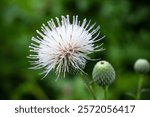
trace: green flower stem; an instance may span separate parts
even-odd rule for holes
[[[136,96],[136,100],[139,100],[141,96],[141,87],[142,89],[143,78],[141,74],[138,82],[137,92]]]
[[[81,77],[81,78],[83,81],[85,85],[89,91],[92,96],[94,100],[98,100],[97,99],[93,91],[93,89],[91,85],[86,81],[85,77]]]
[[[32,92],[35,97],[39,100],[41,99],[48,100],[49,98],[45,93],[41,87],[39,86],[41,85],[35,84],[34,83],[34,88],[31,89]],[[36,88],[36,92],[35,90]]]
[[[107,100],[108,100],[108,86],[105,86],[104,89],[104,99]]]

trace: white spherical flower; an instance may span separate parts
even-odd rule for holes
[[[141,73],[145,74],[149,72],[150,70],[150,65],[148,61],[148,60],[141,58],[142,59],[137,59],[134,65],[134,69],[137,73]]]
[[[32,37],[33,44],[32,42],[30,47],[29,45],[29,47],[31,52],[33,52],[29,56],[30,59],[32,59],[31,64],[35,65],[31,68],[33,69],[37,69],[44,68],[44,72],[45,76],[52,70],[54,70],[58,77],[62,72],[65,75],[66,72],[70,72],[70,70],[77,71],[82,71],[83,73],[83,68],[85,67],[86,61],[87,60],[91,58],[87,56],[94,52],[100,51],[104,50],[101,48],[102,44],[97,46],[96,47],[94,43],[101,40],[103,38],[98,38],[100,34],[96,32],[98,32],[100,28],[99,26],[94,29],[95,24],[94,24],[90,26],[90,20],[88,23],[86,19],[85,18],[81,24],[80,25],[80,21],[78,21],[78,16],[73,16],[73,21],[71,24],[69,17],[69,15],[65,16],[67,17],[62,16],[60,21],[56,16],[56,22],[52,19],[48,22],[48,26],[44,25],[41,28],[41,32],[37,30],[37,33],[40,35],[36,37]]]

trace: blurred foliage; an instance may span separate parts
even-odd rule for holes
[[[99,58],[104,59],[108,61],[114,66],[117,75],[116,80],[114,84],[110,86],[109,91],[109,95],[110,99],[134,99],[126,94],[129,92],[136,93],[138,75],[134,72],[133,67],[134,61],[138,58],[147,58],[150,62],[150,56],[149,52],[150,46],[150,14],[149,16],[150,8],[150,1],[144,0],[140,1],[132,0],[25,0],[27,1],[19,0],[0,0],[0,93],[0,99],[91,99],[91,96],[85,87],[80,77],[82,76],[78,75],[79,74],[69,75],[65,78],[61,78],[55,82],[56,76],[52,71],[44,80],[41,80],[42,76],[38,75],[41,70],[29,70],[30,65],[27,58],[26,58],[29,54],[29,46],[31,42],[31,37],[36,35],[36,29],[40,29],[41,23],[46,23],[49,19],[63,15],[69,14],[71,16],[75,15],[79,15],[79,19],[83,21],[83,18],[91,19],[93,23],[97,21],[97,24],[101,26],[101,36],[105,35],[106,37],[101,41],[104,45],[105,51],[91,55],[94,58]],[[93,67],[97,61],[88,61],[85,70],[89,75],[90,80]],[[99,99],[103,99],[103,90],[95,84],[92,84],[94,88],[94,91]],[[143,88],[150,88],[150,78],[148,73],[144,80]],[[150,93],[144,92],[142,94],[142,99],[150,99]]]

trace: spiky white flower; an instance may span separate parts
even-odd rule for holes
[[[54,70],[59,77],[60,73],[64,73],[64,77],[66,72],[70,72],[70,70],[77,71],[82,71],[83,73],[83,69],[85,66],[87,59],[91,59],[87,56],[94,52],[101,51],[104,49],[100,47],[102,44],[97,46],[96,47],[94,43],[101,40],[103,38],[98,38],[99,36],[99,32],[98,32],[100,28],[99,26],[94,29],[95,24],[94,24],[90,26],[90,20],[88,23],[86,19],[84,19],[81,25],[79,20],[78,22],[78,16],[73,16],[73,21],[71,24],[69,17],[69,15],[65,16],[67,17],[62,16],[60,21],[56,16],[56,20],[57,22],[56,24],[52,18],[49,22],[48,20],[48,26],[44,25],[41,28],[41,32],[37,30],[37,33],[40,35],[36,37],[32,37],[33,44],[32,42],[30,47],[29,45],[30,51],[33,53],[28,57],[34,61],[31,61],[31,64],[35,65],[31,68],[33,69],[38,69],[43,68],[45,69],[43,73],[45,74],[45,76],[52,70]]]

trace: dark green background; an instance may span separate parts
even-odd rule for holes
[[[150,46],[150,1],[146,0],[139,1],[135,0],[73,0],[6,0],[0,0],[0,99],[92,99],[91,96],[85,87],[79,75],[69,75],[65,78],[61,78],[57,81],[55,81],[56,77],[53,71],[43,80],[41,80],[42,76],[37,74],[43,70],[29,70],[30,65],[27,58],[26,58],[29,54],[29,46],[31,42],[31,37],[36,35],[36,29],[40,29],[42,23],[45,23],[52,18],[58,17],[69,14],[71,18],[74,15],[78,15],[81,21],[85,18],[92,20],[92,23],[96,22],[97,24],[101,26],[101,36],[105,35],[106,37],[100,42],[104,44],[105,51],[97,53],[90,55],[94,58],[99,58],[104,59],[110,62],[115,68],[117,77],[115,82],[110,86],[109,91],[109,99],[134,99],[126,94],[129,92],[136,93],[137,84],[138,80],[138,76],[133,69],[133,65],[136,59],[141,58],[145,58],[150,60],[150,56],[149,52]],[[91,77],[92,69],[96,62],[88,61],[85,70],[89,75],[89,80]],[[103,90],[95,84],[93,84],[95,94],[96,94],[99,99],[103,99]],[[150,78],[149,74],[145,76],[144,81],[143,88],[150,88]],[[142,99],[150,99],[150,92],[142,92]]]

